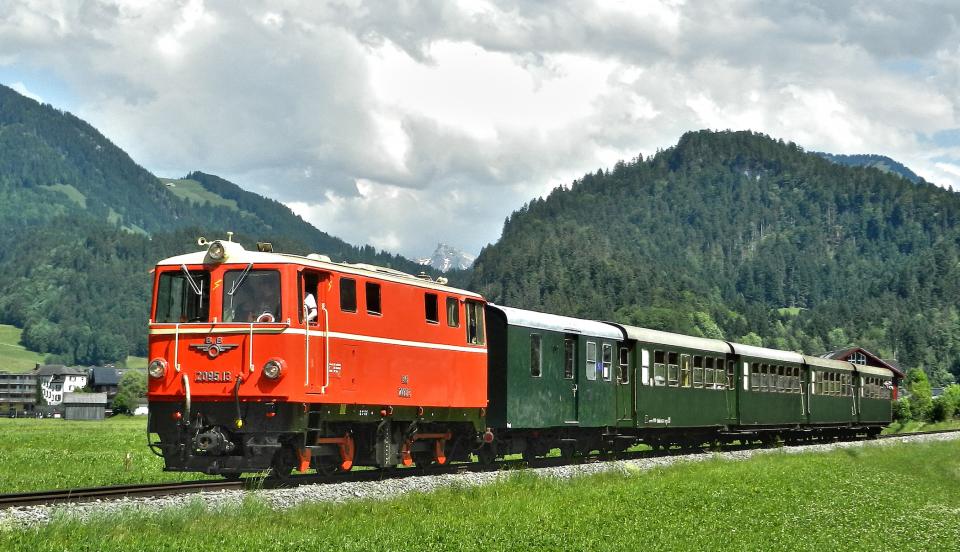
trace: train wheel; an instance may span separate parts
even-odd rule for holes
[[[484,465],[492,465],[496,458],[496,452],[489,445],[485,445],[476,452],[479,462]]]
[[[289,480],[296,463],[296,457],[294,452],[291,448],[284,446],[277,450],[272,459],[271,466],[270,477],[274,478],[281,481],[285,481]]]
[[[330,456],[320,456],[315,458],[314,467],[318,475],[328,476],[333,474],[340,470],[340,463],[337,458]]]
[[[559,451],[560,449],[560,455],[563,459],[567,461],[571,461],[574,457],[576,450],[576,446],[572,443],[566,444],[560,444]]]

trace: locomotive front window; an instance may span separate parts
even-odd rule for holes
[[[280,273],[275,270],[253,270],[245,269],[227,271],[224,276],[224,290],[222,318],[224,322],[274,322],[281,319],[280,283]]]
[[[210,276],[208,272],[200,271],[168,271],[160,274],[157,293],[157,301],[155,317],[155,322],[162,323],[175,323],[204,322],[209,320]]]

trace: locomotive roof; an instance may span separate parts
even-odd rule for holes
[[[627,338],[641,342],[658,344],[712,352],[723,354],[729,354],[731,350],[727,342],[718,340],[684,335],[632,326],[610,323],[610,324],[619,328],[624,332]]]
[[[532,311],[497,305],[488,302],[488,306],[502,312],[510,325],[520,326],[569,333],[576,333],[584,335],[619,340],[623,337],[621,331],[611,325],[605,323],[589,320]]]
[[[853,365],[848,362],[825,358],[821,357],[804,355],[803,358],[805,363],[811,366],[838,370],[851,371],[853,370]]]
[[[800,364],[804,362],[804,357],[796,352],[778,350],[748,345],[730,342],[730,346],[732,347],[735,354],[742,356]]]
[[[340,263],[291,254],[253,251],[246,250],[236,242],[229,242],[231,246],[229,256],[221,264],[295,264],[344,273],[364,276],[451,293],[455,293],[482,300],[482,296],[473,292],[422,279],[416,276],[393,269],[361,263]],[[210,264],[206,248],[204,250],[172,257],[158,261],[157,266],[171,266]]]

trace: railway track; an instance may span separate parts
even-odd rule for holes
[[[111,486],[6,494],[0,494],[0,509],[34,506],[97,501],[139,497],[153,497],[196,493],[204,491],[259,489],[297,486],[311,484],[332,484],[370,481],[473,471],[478,472],[511,469],[556,467],[574,463],[588,463],[603,462],[611,459],[599,456],[575,457],[571,460],[560,457],[540,458],[530,462],[522,460],[506,460],[485,464],[476,463],[389,470],[369,469],[329,475],[313,474],[295,475],[282,479],[255,477],[238,480],[205,480],[182,482]],[[649,450],[618,453],[614,459],[624,460],[702,453],[709,452],[701,447],[661,450]],[[887,439],[960,432],[955,429],[912,433],[880,435],[876,439]],[[722,450],[744,450],[758,448],[754,445],[729,445]]]

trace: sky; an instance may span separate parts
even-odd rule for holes
[[[505,217],[528,201],[587,173],[673,146],[684,132],[702,129],[751,129],[821,152],[887,154],[937,185],[960,188],[960,3],[883,1],[556,1],[548,2],[467,0],[337,1],[0,0],[0,83],[87,120],[144,167],[161,177],[180,177],[195,169],[222,176],[249,190],[279,200],[320,229],[355,244],[368,244],[413,258],[429,256],[440,241],[474,254],[499,238]]]

